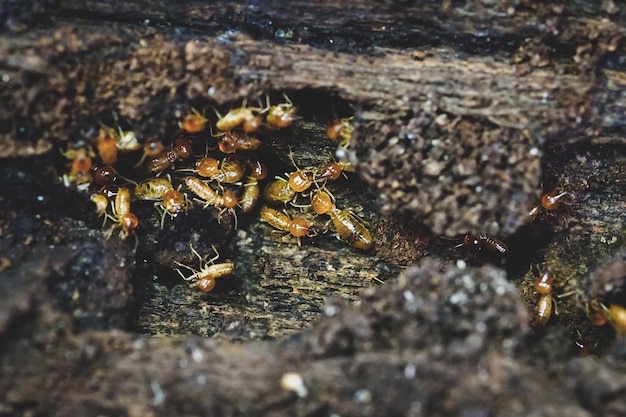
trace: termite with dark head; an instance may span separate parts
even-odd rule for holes
[[[501,257],[505,257],[509,251],[508,247],[501,241],[493,237],[482,234],[468,234],[463,237],[461,243],[455,247],[464,247],[468,252],[473,253],[485,252],[489,255],[495,255]]]

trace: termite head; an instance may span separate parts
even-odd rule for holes
[[[196,109],[192,108],[191,113],[186,115],[180,123],[179,121],[179,127],[188,133],[197,133],[202,132],[205,128],[206,124],[208,120],[204,115],[199,113]]]
[[[184,159],[189,158],[192,154],[192,143],[188,138],[180,137],[176,139],[174,145],[174,149],[179,159]]]
[[[469,251],[474,252],[480,251],[482,248],[481,243],[477,236],[468,234],[463,237],[462,246]]]

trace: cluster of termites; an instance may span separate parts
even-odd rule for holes
[[[178,128],[169,145],[158,139],[138,140],[133,131],[101,124],[96,138],[91,142],[81,141],[62,153],[69,160],[68,169],[62,177],[64,183],[90,195],[98,215],[102,217],[106,238],[117,236],[122,239],[132,236],[137,240],[135,232],[140,222],[130,205],[151,203],[159,213],[161,229],[167,220],[195,207],[217,211],[217,221],[232,221],[236,229],[238,216],[258,210],[262,219],[274,228],[296,238],[299,245],[301,237],[311,237],[320,232],[331,231],[355,248],[367,250],[373,246],[372,237],[364,224],[352,210],[338,208],[334,197],[326,187],[327,181],[333,181],[353,169],[347,160],[330,160],[322,166],[298,168],[290,153],[294,170],[283,177],[268,178],[268,166],[254,155],[264,144],[257,134],[287,128],[299,119],[294,105],[285,94],[284,101],[273,106],[267,96],[265,106],[251,107],[246,104],[222,114],[213,107],[217,120],[213,127],[203,111],[192,109],[178,121]],[[212,291],[216,278],[231,274],[235,270],[232,262],[215,263],[220,256],[214,247],[215,256],[207,261],[191,246],[190,251],[199,258],[199,269],[178,263],[171,266],[192,286],[203,292]],[[340,149],[348,147],[352,131],[351,118],[330,121],[326,129],[329,139],[339,139]],[[132,162],[131,174],[119,175],[119,159],[127,160],[130,154]],[[195,155],[193,149],[204,148],[204,156]],[[258,204],[261,199],[265,202],[259,210]],[[328,216],[329,220],[323,221],[321,215]],[[191,275],[184,274],[183,269],[190,271]]]
[[[561,298],[576,294],[580,295],[578,290],[558,295],[556,299],[553,294],[554,286],[552,273],[550,268],[546,267],[542,275],[534,280],[534,289],[539,295],[534,317],[535,323],[541,326],[546,325],[551,316],[553,310],[558,315],[557,304],[557,298]],[[617,304],[611,304],[607,307],[604,303],[596,299],[584,303],[583,307],[587,316],[592,325],[600,327],[609,323],[620,336],[626,334],[626,308]]]
[[[618,335],[626,335],[626,308],[617,304],[611,304],[607,307],[602,301],[595,299],[582,303],[578,298],[580,290],[559,294],[556,299],[553,294],[554,288],[552,273],[548,266],[541,276],[535,279],[534,288],[539,297],[535,311],[534,318],[537,325],[546,325],[553,311],[558,315],[557,298],[562,298],[571,295],[577,295],[577,303],[582,306],[590,322],[595,326],[603,326],[608,323],[613,327]],[[554,190],[543,194],[539,202],[530,209],[528,214],[530,222],[534,222],[537,217],[553,215],[559,209],[562,204],[570,205],[572,197],[568,191],[558,191]]]
[[[509,249],[505,243],[495,237],[478,233],[480,234],[467,234],[455,241],[460,242],[454,247],[463,247],[470,255],[481,256],[501,261],[505,260],[509,254]],[[551,316],[553,309],[557,314],[557,305],[556,298],[552,295],[553,289],[553,279],[549,268],[547,268],[541,277],[537,278],[534,283],[534,289],[540,296],[535,309],[534,320],[535,324],[542,326],[546,324]],[[571,204],[571,194],[566,191],[550,191],[542,195],[539,202],[528,211],[528,222],[532,223],[539,217],[551,215],[557,211],[562,204]],[[442,240],[449,240],[446,237]]]
[[[460,242],[454,247],[463,247],[469,254],[483,254],[488,257],[499,259],[505,259],[509,253],[509,249],[505,243],[495,237],[478,233],[480,234],[469,234],[465,235],[458,240]],[[567,191],[551,191],[542,195],[540,202],[532,207],[528,212],[528,221],[533,222],[537,217],[555,212],[563,203],[568,204],[571,196]],[[449,240],[445,237],[444,240]]]
[[[348,161],[331,161],[319,167],[312,167],[298,168],[292,158],[292,162],[297,170],[285,174],[286,178],[278,177],[266,185],[263,191],[263,199],[269,205],[263,207],[261,211],[261,218],[275,228],[297,238],[299,245],[301,236],[314,236],[319,228],[314,226],[311,221],[304,218],[303,210],[308,208],[317,225],[321,224],[317,216],[326,215],[338,236],[354,247],[363,250],[368,250],[374,245],[370,232],[355,212],[349,209],[341,209],[337,207],[335,199],[331,192],[326,188],[326,181],[335,181],[346,171],[352,171],[352,167]],[[290,205],[299,210],[299,214],[295,216],[290,215],[284,207]],[[273,208],[268,206],[283,207],[283,209]],[[327,230],[323,224],[322,229]]]

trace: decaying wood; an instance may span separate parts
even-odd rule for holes
[[[624,175],[624,33],[623,10],[611,1],[564,4],[423,2],[415,6],[399,2],[342,4],[326,1],[250,5],[246,2],[102,2],[63,0],[0,5],[0,190],[0,393],[0,414],[5,415],[338,415],[620,415],[625,411],[622,342],[610,326],[592,327],[584,311],[591,301],[623,304],[624,277],[612,276],[626,234],[621,216],[626,206]],[[218,224],[217,213],[197,207],[158,227],[160,217],[150,204],[137,209],[142,221],[137,254],[130,240],[104,239],[89,198],[59,184],[59,149],[82,140],[93,141],[101,123],[117,119],[141,138],[170,138],[180,115],[190,108],[223,110],[270,97],[280,99],[287,92],[304,118],[289,131],[264,134],[271,158],[286,167],[315,165],[329,158],[324,125],[334,117],[355,116],[349,155],[359,173],[328,185],[342,207],[359,208],[377,243],[371,252],[358,252],[327,232],[298,245],[252,217],[242,217],[237,231],[228,215]],[[172,268],[173,260],[194,266],[189,244],[208,256],[216,245],[223,257],[236,261],[236,272],[210,294],[194,293]],[[503,236],[511,251],[504,267],[473,267],[492,259],[454,247],[465,232]],[[539,269],[553,269],[558,310],[546,328],[528,326],[539,296],[531,287]],[[567,206],[528,221],[528,210],[542,192],[565,188],[572,196]],[[577,357],[584,350],[607,355],[600,360]]]
[[[524,43],[513,58],[500,55],[455,57],[449,48],[426,48],[426,55],[417,60],[411,50],[384,48],[358,55],[358,49],[336,52],[301,44],[269,44],[232,31],[201,39],[194,32],[165,30],[151,27],[101,28],[94,31],[88,26],[67,27],[26,44],[4,43],[3,52],[8,66],[6,102],[13,103],[1,116],[10,125],[4,138],[3,156],[20,155],[48,150],[47,140],[72,140],[92,133],[99,114],[116,110],[143,136],[162,135],[177,109],[189,99],[202,103],[230,104],[245,98],[256,100],[269,91],[324,89],[353,104],[357,126],[353,157],[359,160],[364,177],[376,189],[384,190],[380,195],[384,213],[414,217],[440,234],[476,232],[482,224],[485,232],[505,235],[513,232],[525,221],[525,209],[537,195],[541,180],[539,161],[542,148],[580,141],[615,141],[621,130],[622,99],[617,75],[586,67],[620,51],[620,27],[603,21],[587,23],[577,36],[569,32],[580,24],[576,19],[560,39],[566,51],[584,36],[590,41],[570,56],[562,57],[554,47],[554,62],[549,55],[536,59],[532,44],[510,34],[512,43]],[[219,5],[193,10],[172,10],[173,16],[189,16],[189,25],[211,22],[231,13],[247,25],[261,24],[242,8]],[[388,165],[408,164],[394,156],[429,147],[420,142],[442,137],[450,137],[441,148],[427,154],[411,168],[404,167],[398,172]],[[120,4],[75,6],[70,1],[65,7],[77,14],[117,17],[126,8]],[[472,131],[477,140],[470,140],[461,156],[447,157],[458,148],[455,132]],[[371,14],[370,33],[387,24],[391,8]],[[163,15],[142,14],[132,9],[140,21],[164,20]],[[440,6],[423,9],[434,22],[440,21]],[[507,9],[499,18],[520,24],[519,16]],[[544,11],[558,21],[563,11],[557,8]],[[444,192],[431,194],[430,176]],[[18,76],[20,70],[34,75],[29,82]],[[389,161],[367,153],[372,147],[385,156]],[[483,157],[488,161],[475,167],[471,161]],[[80,63],[65,58],[77,53],[81,55]],[[325,5],[319,15],[337,9],[331,5]],[[78,113],[61,111],[67,107],[81,109]],[[500,149],[494,149],[493,142],[508,143]],[[565,23],[558,22],[549,30],[557,31]],[[520,66],[535,66],[534,71],[520,70]],[[476,182],[487,184],[476,192]],[[556,59],[565,59],[565,65],[557,65]],[[459,29],[450,24],[441,30]]]

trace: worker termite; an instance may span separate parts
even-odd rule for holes
[[[189,207],[190,203],[187,198],[187,196],[178,190],[174,189],[170,189],[164,193],[160,202],[155,203],[157,209],[162,210],[161,223],[161,229],[163,228],[165,215],[169,215],[171,217],[175,217],[179,213],[185,210]]]
[[[234,229],[237,229],[238,225],[238,219],[235,210],[235,208],[239,206],[239,200],[236,194],[233,190],[225,189],[221,197],[221,205],[217,208],[221,208],[218,214],[218,221],[222,222],[221,221],[222,216],[224,212],[229,212],[233,216],[234,220]]]
[[[235,207],[237,207],[239,202],[237,196],[234,191],[226,189],[221,195],[209,185],[196,177],[188,176],[184,181],[187,186],[195,195],[199,197],[199,202],[203,204],[203,208],[210,206],[220,209],[218,216],[218,221],[220,220],[223,213],[227,211],[234,216],[235,228],[237,228],[237,217],[235,211]]]
[[[219,173],[219,162],[217,159],[210,157],[203,157],[196,162],[196,169],[191,171],[196,172],[200,177],[208,178],[218,173]]]
[[[138,171],[143,175],[148,175],[157,174],[163,171],[172,165],[176,160],[189,158],[192,154],[192,145],[190,139],[179,137],[172,146],[166,148],[158,155],[147,159],[138,167]]]
[[[145,142],[143,146],[143,154],[141,158],[134,166],[136,168],[140,166],[145,160],[147,158],[155,157],[162,153],[164,149],[164,146],[161,140],[154,138],[155,139],[150,139]]]
[[[140,200],[160,200],[166,192],[174,188],[170,180],[165,178],[153,177],[139,182],[135,187],[133,193],[135,197]]]
[[[605,305],[604,307],[605,313],[608,321],[613,327],[618,335],[622,335],[626,334],[626,308],[623,307],[617,304],[612,304],[607,309]]]
[[[504,243],[497,239],[483,234],[476,234],[470,235],[468,234],[463,237],[461,243],[454,247],[463,247],[471,253],[486,252],[490,255],[497,255],[503,257],[507,255],[509,250],[507,246]]]
[[[204,115],[198,112],[195,108],[191,108],[191,113],[187,114],[178,124],[181,129],[188,133],[198,133],[202,132],[205,128],[206,124],[208,120]]]
[[[99,217],[105,214],[108,206],[109,200],[104,194],[98,193],[96,194],[95,194],[91,197],[91,201],[96,205],[96,212],[98,216]],[[106,221],[106,216],[105,219]]]
[[[95,155],[92,149],[88,146],[83,146],[80,144],[76,149],[69,149],[64,152],[60,151],[66,158],[71,160],[70,173],[63,176],[63,180],[66,186],[69,186],[71,182],[77,184],[81,190],[86,189],[93,179],[91,172],[93,164],[92,163],[92,159]]]
[[[223,160],[220,167],[216,173],[210,176],[210,179],[219,183],[232,184],[237,183],[243,176],[245,172],[245,161],[238,155],[232,155]]]
[[[373,245],[372,237],[369,231],[356,215],[348,209],[342,210],[333,205],[327,212],[331,219],[334,227],[339,236],[350,245],[358,249],[365,250],[371,249]]]
[[[265,201],[271,204],[278,204],[283,203],[285,204],[294,199],[296,193],[291,187],[288,181],[282,178],[278,178],[266,185],[263,191],[263,197]]]
[[[234,131],[229,131],[225,132],[222,132],[217,135],[218,139],[218,147],[221,152],[228,154],[234,153],[238,150],[257,150],[261,146],[261,142],[259,139]]]
[[[537,278],[534,282],[534,290],[541,295],[540,296],[536,309],[536,315],[535,317],[536,323],[543,326],[547,323],[551,315],[553,305],[555,310],[555,314],[558,314],[556,299],[552,296],[553,286],[553,281],[550,269],[548,266],[545,270],[541,277]]]
[[[182,278],[186,281],[192,281],[190,287],[195,288],[202,292],[210,292],[215,286],[215,279],[232,274],[235,268],[234,263],[229,261],[217,264],[213,263],[219,258],[219,254],[216,248],[212,246],[215,256],[207,261],[206,262],[190,243],[191,252],[198,257],[200,270],[196,270],[193,268],[176,261],[174,263],[191,271],[193,274],[187,277],[177,268],[175,269]]]
[[[542,195],[540,203],[532,207],[529,211],[529,217],[531,222],[543,211],[548,211],[548,212],[557,210],[561,204],[571,204],[571,194],[566,191],[559,192],[553,191]]]
[[[295,115],[296,109],[291,101],[287,96],[283,94],[286,101],[287,102],[276,105],[270,105],[269,96],[266,96],[266,100],[267,106],[265,110],[267,111],[266,121],[269,126],[273,128],[284,128],[289,126],[300,118]]]
[[[311,237],[317,235],[315,230],[303,217],[297,217],[291,218],[284,212],[268,207],[263,207],[261,210],[261,218],[276,229],[286,232],[290,235],[296,237],[300,247],[301,243],[300,238],[306,236]]]
[[[621,336],[626,334],[626,308],[617,304],[612,304],[608,307],[603,303],[596,301],[592,301],[592,309],[589,315],[589,318],[592,323],[597,326],[604,326],[608,321],[614,329],[617,335]]]
[[[337,179],[341,176],[344,171],[350,172],[354,172],[354,169],[349,161],[345,160],[338,161],[333,161],[329,162],[321,167],[317,170],[315,179],[316,181],[323,180],[329,180],[333,181]]]
[[[116,227],[120,227],[121,229],[119,236],[123,240],[131,233],[135,230],[139,223],[137,216],[130,212],[130,191],[126,188],[120,188],[117,192],[115,200],[111,206],[112,214],[106,214],[106,217],[116,223],[107,233],[107,239],[112,235],[113,231]]]
[[[101,125],[97,139],[97,145],[98,153],[104,164],[111,166],[117,162],[118,156],[117,139],[115,130],[105,125]]]
[[[288,179],[288,183],[291,189],[295,192],[303,192],[309,189],[313,183],[313,173],[305,169],[299,169],[290,174]]]
[[[311,206],[317,214],[325,214],[329,212],[334,206],[334,197],[329,192],[318,190],[313,195],[311,198]]]
[[[344,147],[344,148],[348,146],[353,132],[353,127],[351,122],[353,117],[348,117],[350,118],[335,119],[328,124],[326,131],[327,135],[331,140],[335,140],[341,138],[339,142],[339,147]]]
[[[305,191],[310,188],[314,181],[314,170],[311,168],[306,168],[300,169],[294,160],[293,153],[290,148],[289,157],[292,163],[296,170],[289,175],[288,181],[289,185],[295,193],[300,193]]]
[[[155,177],[142,181],[135,186],[134,193],[135,198],[142,200],[155,201],[155,206],[161,213],[161,228],[163,228],[165,216],[175,217],[179,213],[188,208],[189,202],[184,194],[179,191],[174,189],[170,179],[160,178]]]
[[[249,176],[244,186],[244,191],[239,201],[239,205],[243,213],[247,213],[251,212],[256,205],[259,198],[260,193],[257,179],[253,176]]]
[[[246,133],[256,132],[260,127],[262,123],[261,117],[256,114],[262,111],[262,109],[246,107],[246,103],[245,100],[241,108],[230,110],[227,114],[223,116],[215,109],[214,110],[219,119],[216,124],[217,129],[223,131],[229,131],[241,125]]]
[[[188,171],[197,173],[200,177],[208,178],[219,173],[219,161],[212,157],[207,156],[208,154],[208,146],[206,151],[205,156],[197,160],[195,164],[196,169],[181,169],[176,171],[181,172]]]
[[[209,206],[217,206],[221,205],[221,202],[219,193],[207,184],[198,178],[191,176],[189,176],[184,179],[186,185],[192,193],[199,197],[198,201],[202,203],[205,208]]]
[[[123,131],[121,127],[118,127],[119,134],[117,144],[117,148],[123,151],[134,151],[140,149],[142,145],[138,141],[134,132],[132,131]]]

